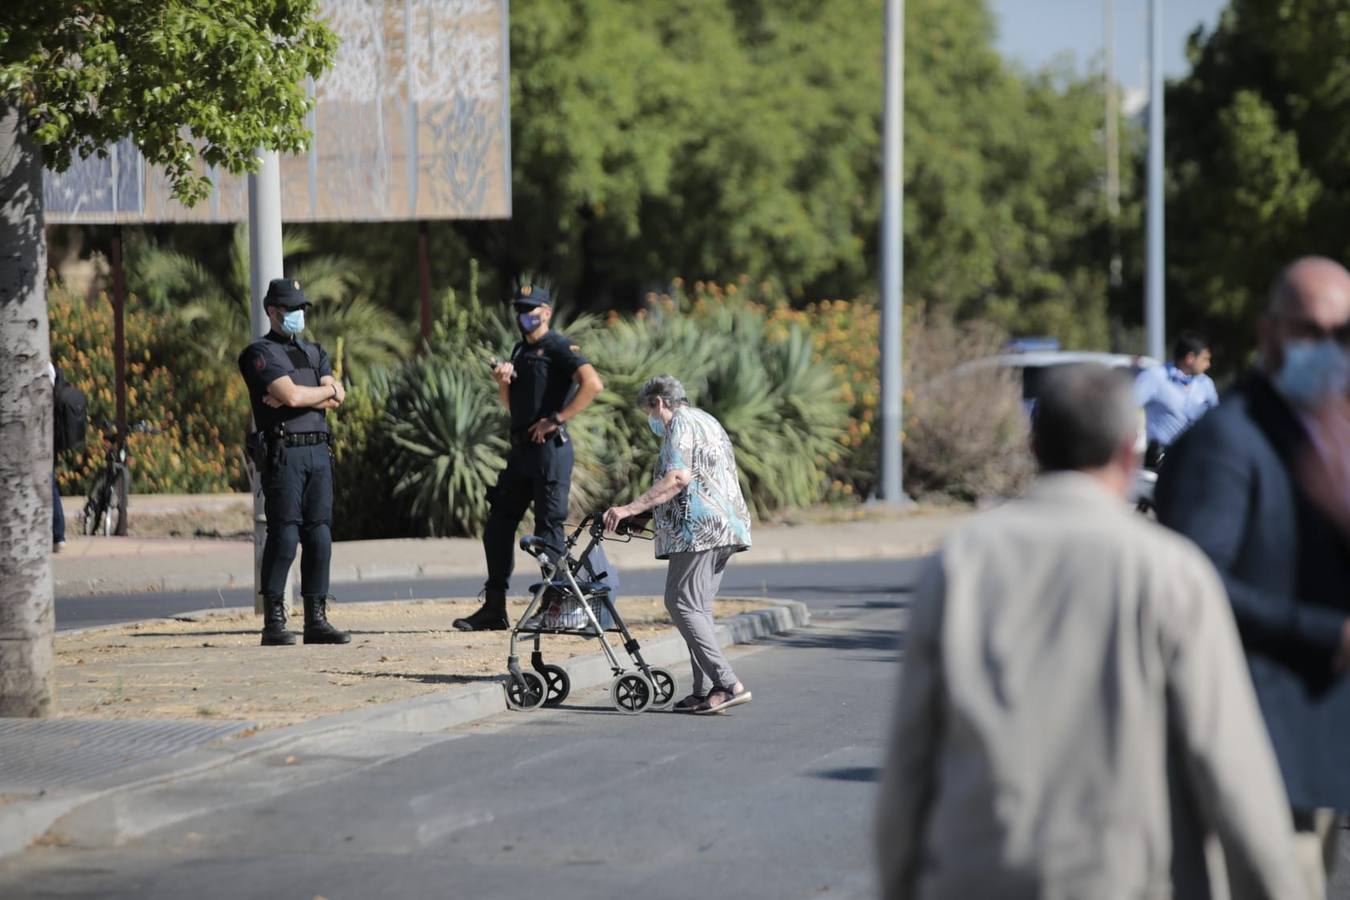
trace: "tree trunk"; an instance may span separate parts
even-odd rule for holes
[[[54,618],[51,571],[52,386],[48,376],[50,346],[45,291],[46,248],[44,239],[42,154],[31,138],[25,118],[17,109],[0,104],[0,716],[41,716],[49,713]]]

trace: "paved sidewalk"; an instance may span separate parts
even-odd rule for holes
[[[65,551],[53,558],[54,589],[57,596],[156,591],[246,588],[253,585],[253,548],[251,542],[206,539],[98,538],[70,537]],[[947,529],[969,516],[968,509],[919,509],[911,513],[849,521],[756,527],[753,549],[743,557],[748,562],[801,562],[912,556],[933,548]],[[334,584],[411,578],[470,576],[484,573],[483,550],[477,539],[452,538],[338,542],[333,549],[331,577]],[[620,571],[659,567],[665,564],[654,560],[650,541],[606,542],[605,551]],[[525,566],[530,560],[519,552],[517,566]]]
[[[220,781],[219,805],[240,803],[239,772],[288,767],[297,757],[330,754],[336,742],[365,739],[381,731],[430,733],[496,714],[506,708],[501,675],[441,672],[442,656],[462,655],[476,636],[455,634],[400,653],[382,650],[365,663],[372,673],[421,680],[431,692],[404,700],[370,695],[370,706],[287,726],[256,730],[267,718],[248,715],[240,686],[209,678],[179,690],[183,698],[132,714],[154,717],[108,723],[107,716],[36,721],[0,720],[0,754],[26,763],[0,771],[0,860],[38,841],[100,846],[128,840],[202,812],[199,791],[183,791],[187,779]],[[240,541],[75,537],[53,563],[57,595],[248,586],[252,584],[252,544]],[[746,557],[757,562],[900,558],[930,550],[968,511],[922,509],[909,514],[756,529],[754,550]],[[348,541],[334,547],[334,581],[473,575],[482,572],[482,549],[475,539]],[[179,626],[148,626],[65,662],[72,677],[109,686],[100,703],[124,703],[131,679],[155,689],[163,688],[163,659],[117,667],[116,656],[143,642],[184,642]],[[718,621],[722,643],[744,643],[807,624],[810,615],[802,602],[759,599],[766,607]],[[256,625],[246,611],[234,611],[248,621],[246,630],[219,619],[203,620],[189,642],[209,653],[227,653],[231,640],[246,641],[252,653]],[[565,660],[574,691],[606,685],[612,677],[607,660],[596,654]],[[653,665],[676,666],[688,660],[685,646],[672,628],[642,642],[644,657]],[[608,543],[606,549],[619,570],[657,567],[650,542]],[[293,664],[319,660],[334,648],[284,648]],[[264,684],[296,684],[296,675],[272,678],[249,669]],[[500,644],[494,639],[491,650],[500,673]],[[326,677],[355,677],[344,669]],[[410,619],[409,635],[423,630]],[[456,640],[466,646],[447,654]]]
[[[71,672],[98,674],[96,654],[118,650],[132,654],[103,673],[105,714],[100,717],[34,720],[0,719],[0,861],[36,843],[92,847],[115,845],[214,809],[237,805],[269,789],[259,770],[293,788],[307,779],[322,780],[352,762],[342,748],[353,741],[368,743],[392,732],[428,735],[505,711],[504,676],[472,673],[470,642],[482,644],[485,636],[461,633],[434,634],[422,628],[380,625],[378,646],[363,636],[345,647],[300,646],[259,650],[251,621],[243,639],[231,641],[230,611],[215,611],[192,629],[171,633],[172,625],[150,622],[150,642],[139,648],[124,625],[74,636],[91,662],[62,660]],[[237,669],[234,681],[207,677],[189,688],[178,685],[181,701],[160,700],[153,718],[118,719],[118,704],[123,694],[163,690],[163,654],[187,652],[192,645],[206,648]],[[412,687],[416,695],[383,701],[372,688],[370,705],[350,698],[325,715],[282,727],[262,728],[270,722],[296,721],[296,705],[279,696],[280,691],[315,691],[358,676],[394,678]],[[718,636],[723,644],[746,643],[808,624],[811,618],[804,603],[757,598],[749,611],[718,620]],[[644,625],[639,614],[634,636],[642,632],[642,655],[649,665],[676,668],[688,661],[687,648],[673,628],[653,621]],[[569,658],[563,646],[549,660],[565,667],[573,692],[609,685],[613,677],[608,660],[597,652]],[[424,603],[363,604],[362,613],[375,616],[381,606],[397,617],[429,615],[442,623],[446,615]],[[502,671],[503,634],[490,634],[494,674]],[[269,698],[279,713],[263,714]],[[287,769],[302,758],[311,765]],[[733,602],[727,612],[747,607]]]

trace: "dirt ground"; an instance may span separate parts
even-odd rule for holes
[[[192,618],[168,619],[56,635],[55,717],[104,719],[217,718],[251,721],[262,727],[276,726],[430,693],[455,684],[494,680],[506,672],[509,632],[466,633],[453,630],[451,621],[474,610],[474,600],[424,600],[381,603],[337,604],[329,609],[330,621],[353,634],[351,644],[331,646],[297,644],[292,647],[260,647],[261,618],[242,610],[225,610]],[[641,642],[673,629],[659,598],[621,598],[618,606],[634,637]],[[595,639],[545,635],[543,649],[546,661],[564,663],[570,657],[601,652]],[[719,618],[766,606],[757,600],[717,600]],[[624,658],[617,634],[609,634],[610,645]],[[513,620],[525,610],[519,601],[510,612]],[[289,623],[296,632],[302,627],[298,615]],[[533,644],[522,644],[521,655],[526,658]]]

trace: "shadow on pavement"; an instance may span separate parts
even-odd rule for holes
[[[898,632],[869,630],[817,629],[809,628],[787,635],[758,640],[754,643],[774,643],[787,647],[815,649],[827,649],[857,651],[872,650],[895,652],[903,648]]]
[[[129,638],[186,638],[213,637],[246,636],[258,636],[261,628],[251,628],[249,629],[181,632],[146,632],[138,631],[125,635]]]
[[[815,777],[824,779],[850,782],[869,783],[878,782],[881,774],[879,767],[846,767],[837,769],[827,770],[813,773]]]
[[[374,672],[370,671],[341,670],[320,670],[325,674],[372,679],[391,679],[437,685],[449,685],[496,682],[500,680],[499,676],[491,675],[460,675],[441,673]]]

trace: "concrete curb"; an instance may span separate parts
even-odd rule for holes
[[[333,715],[244,738],[226,741],[145,763],[83,784],[0,806],[0,860],[16,855],[44,837],[55,843],[85,846],[114,846],[193,817],[251,801],[235,784],[217,790],[212,801],[175,804],[174,789],[181,780],[248,759],[263,759],[307,740],[349,733],[430,733],[477,721],[507,710],[503,677],[476,685],[460,685],[411,699]],[[755,598],[774,605],[719,621],[716,634],[723,645],[743,644],[810,624],[809,608],[800,601]],[[607,659],[599,653],[571,659],[565,663],[574,691],[606,685],[613,678]],[[643,657],[650,665],[667,666],[685,662],[688,653],[679,634],[669,634],[642,644]],[[300,788],[305,782],[291,779],[288,788]]]
[[[253,572],[217,571],[175,573],[135,572],[93,578],[86,576],[54,577],[54,593],[59,597],[91,596],[112,593],[141,593],[252,589]],[[754,564],[824,562],[908,557],[930,551],[937,545],[937,539],[909,540],[868,545],[814,546],[804,552],[791,548],[754,548],[753,559]],[[345,564],[335,561],[330,571],[330,582],[335,585],[388,581],[483,576],[482,560],[463,564],[426,562]],[[637,560],[624,559],[622,571],[664,569],[665,561],[648,558]]]

